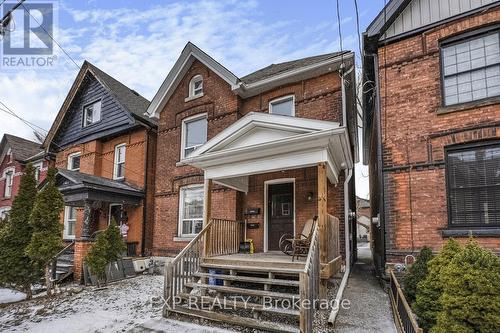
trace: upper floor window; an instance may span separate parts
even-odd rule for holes
[[[442,62],[444,105],[451,105],[479,100],[500,95],[500,33],[497,31],[466,40],[443,46],[441,52]]]
[[[69,155],[68,156],[68,160],[67,169],[73,171],[79,171],[80,169],[80,163],[81,153],[79,152],[75,153],[73,153]]]
[[[191,80],[189,84],[189,97],[196,97],[203,96],[203,77],[200,75],[195,75]]]
[[[13,181],[14,176],[14,172],[13,170],[9,170],[5,172],[5,182],[4,197],[11,197],[12,193]]]
[[[126,145],[124,144],[120,144],[115,147],[114,160],[114,171],[113,178],[116,179],[122,179],[124,178],[125,170],[125,163]]]
[[[101,101],[97,101],[93,103],[85,106],[83,110],[83,127],[85,127],[100,121],[101,119]]]
[[[12,151],[10,147],[7,152],[8,160],[8,162],[12,162]]]
[[[204,189],[202,185],[191,185],[183,187],[180,191],[179,218],[179,236],[194,236],[202,230],[203,226]]]
[[[43,165],[43,163],[41,162],[34,164],[35,174],[35,179],[38,181],[40,181],[41,172]]]
[[[291,95],[287,96],[272,100],[269,104],[269,113],[273,114],[289,116],[295,116],[295,99],[294,95]]]
[[[450,150],[446,151],[446,166],[449,212],[449,220],[450,226],[459,227],[459,226],[468,227],[478,226],[479,227],[500,225],[500,142],[496,142],[463,148]]]
[[[201,114],[183,120],[182,125],[182,131],[181,154],[181,158],[185,158],[195,150],[202,145],[207,141],[207,114]]]

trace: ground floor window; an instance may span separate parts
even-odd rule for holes
[[[468,146],[461,148],[447,150],[446,159],[447,186],[448,190],[449,222],[450,226],[457,227],[463,226],[469,227],[500,226],[500,142],[496,141],[482,144]]]
[[[65,209],[64,231],[64,239],[74,239],[75,237],[76,215],[76,207],[66,206]]]
[[[179,236],[191,236],[195,235],[201,231],[203,226],[203,216],[204,194],[204,190],[203,185],[197,185],[193,186],[188,186],[181,188],[180,193],[179,216]]]

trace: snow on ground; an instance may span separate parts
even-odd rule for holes
[[[163,276],[155,276],[145,275],[112,284],[101,290],[95,290],[95,288],[71,288],[66,292],[52,298],[41,298],[15,304],[0,306],[0,332],[49,332],[53,333],[80,332],[105,333],[110,332],[145,331],[140,328],[150,326],[158,332],[194,333],[203,332],[217,332],[217,330],[186,323],[163,319],[161,308],[161,297],[163,286]]]
[[[20,301],[25,299],[26,295],[23,293],[13,290],[4,288],[0,288],[0,304],[15,302]]]

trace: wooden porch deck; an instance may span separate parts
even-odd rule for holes
[[[247,254],[239,253],[213,256],[203,259],[204,263],[208,263],[212,264],[256,268],[260,267],[265,268],[274,268],[298,270],[304,270],[306,258],[304,256],[292,262],[292,257],[277,251],[273,251],[271,252],[262,252],[251,254]]]

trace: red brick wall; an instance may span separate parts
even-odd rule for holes
[[[66,169],[69,154],[81,151],[80,172],[111,179],[113,178],[114,164],[114,155],[115,145],[126,143],[125,172],[125,177],[124,181],[136,187],[145,189],[145,179],[146,165],[149,158],[149,172],[154,175],[155,161],[154,157],[156,134],[148,134],[146,129],[141,128],[107,140],[95,140],[70,147],[57,153],[55,167]],[[148,179],[149,187],[146,192],[148,208],[144,217],[144,202],[136,206],[126,205],[125,210],[128,216],[129,228],[127,242],[137,242],[137,254],[141,254],[144,223],[146,223],[146,242],[145,247],[150,249],[152,241],[153,204],[154,179]],[[103,203],[97,210],[96,214],[98,222],[94,229],[103,231],[107,226],[109,211],[109,203]],[[80,237],[83,223],[83,207],[77,210],[76,238]]]
[[[500,119],[500,105],[496,102],[481,106],[473,105],[463,108],[442,108],[439,42],[444,39],[468,31],[476,29],[500,20],[500,7],[443,25],[379,49],[379,73],[381,104],[381,118],[385,198],[385,205],[388,261],[401,260],[403,255],[427,245],[437,250],[442,246],[444,240],[439,229],[446,228],[448,224],[444,162],[444,148],[450,145],[500,137],[500,129],[497,124]],[[479,242],[495,251],[500,251],[500,238],[479,238]]]
[[[295,95],[297,117],[336,121],[341,122],[341,101],[340,80],[337,73],[333,73],[283,86],[244,100],[235,95],[228,84],[216,74],[196,60],[186,74],[160,114],[156,157],[155,192],[155,220],[153,242],[153,254],[158,255],[174,255],[188,243],[177,238],[179,219],[179,189],[183,186],[193,184],[203,184],[203,172],[193,167],[176,165],[180,159],[182,119],[200,113],[208,113],[208,140],[249,112],[268,112],[269,101],[275,98],[291,94]],[[250,222],[258,222],[262,225],[259,229],[249,230],[248,237],[253,238],[258,251],[263,250],[264,181],[279,178],[296,178],[296,195],[297,231],[301,231],[305,221],[317,214],[317,202],[310,203],[305,200],[307,192],[317,193],[316,168],[303,169],[263,174],[249,177],[250,186],[248,195],[218,186],[214,189],[212,197],[212,217],[217,218],[241,219],[243,211],[249,207],[261,207],[261,215],[250,218]],[[343,220],[343,177],[337,186],[329,185],[329,212]],[[204,96],[187,102],[184,100],[188,95],[188,85],[191,78],[199,73],[203,76]]]
[[[26,165],[22,164],[18,161],[13,159],[11,160],[9,156],[5,156],[3,161],[0,164],[0,210],[4,208],[12,206],[12,202],[18,192],[20,184],[20,180],[23,173]],[[6,169],[12,169],[14,173],[13,183],[10,197],[5,197],[5,184],[6,180],[3,176]],[[37,164],[38,162],[42,162],[42,167],[40,175],[39,181],[43,181],[45,179],[48,168],[48,161],[38,161],[33,164]]]

